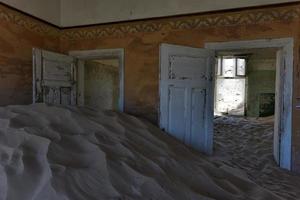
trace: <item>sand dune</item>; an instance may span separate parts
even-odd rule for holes
[[[111,199],[126,200],[157,200],[210,200],[214,199],[225,200],[276,200],[280,198],[248,179],[246,174],[221,162],[214,162],[199,153],[193,151],[178,142],[147,122],[125,114],[110,112],[97,112],[84,108],[65,108],[48,106],[41,104],[27,106],[12,106],[0,108],[0,200],[107,200]]]

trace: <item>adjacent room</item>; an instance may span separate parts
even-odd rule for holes
[[[276,57],[278,49],[270,48],[260,49],[241,50],[218,52],[217,57],[217,61],[215,89],[215,115],[243,116],[252,117],[263,117],[274,116],[275,110],[276,66]]]
[[[100,0],[96,1],[76,0],[0,0],[0,200],[206,200],[295,200],[300,199],[300,40],[300,2],[295,0],[234,1],[182,0],[150,1],[138,0]]]
[[[275,80],[281,77],[280,72],[280,54],[281,50],[277,48],[262,48],[260,49],[242,49],[217,52],[215,75],[214,133],[215,155],[222,157],[229,158],[230,164],[243,169],[255,180],[259,180],[267,187],[276,192],[278,185],[282,185],[283,180],[287,181],[292,177],[279,175],[272,178],[268,172],[272,171],[272,177],[277,173],[276,166],[280,155],[276,155],[277,151],[275,151],[276,146],[274,133],[275,127],[279,122],[273,123],[280,118],[275,118],[275,105],[280,105],[274,101],[281,97],[275,97],[275,93],[279,90],[279,80]],[[268,177],[272,180],[272,184],[267,183],[266,179],[260,177]],[[290,184],[289,189],[294,188]]]

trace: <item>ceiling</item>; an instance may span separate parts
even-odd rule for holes
[[[300,2],[297,0],[220,0],[142,0],[28,0],[24,1],[20,0],[0,0],[1,2],[30,14],[58,26],[65,27],[94,24],[141,19],[175,15],[213,11],[237,8],[256,6],[293,2]]]

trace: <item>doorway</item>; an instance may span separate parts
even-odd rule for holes
[[[92,60],[85,60],[84,63],[84,105],[98,110],[118,110],[119,90],[119,63],[117,59],[94,59]]]
[[[72,51],[67,55],[56,52],[47,51],[42,49],[34,48],[33,53],[33,103],[37,103],[41,102],[50,104],[61,105],[72,105],[87,106],[101,110],[117,110],[123,113],[124,107],[124,49],[107,49],[80,51]]]
[[[290,170],[291,168],[291,140],[292,132],[291,128],[292,122],[292,103],[293,81],[293,38],[283,38],[281,39],[258,40],[246,41],[225,42],[217,43],[207,43],[206,48],[212,49],[216,51],[228,51],[242,49],[246,50],[268,48],[277,48],[276,55],[276,68],[275,101],[274,126],[273,149],[273,154],[276,161],[280,167]],[[261,97],[262,101],[266,95]]]
[[[275,101],[273,154],[276,161],[280,167],[291,170],[291,137],[292,133],[291,129],[292,119],[293,63],[293,38],[278,39],[243,41],[212,43],[205,44],[206,49],[202,49],[176,45],[165,44],[161,44],[160,55],[160,127],[168,133],[185,143],[201,151],[209,154],[213,153],[213,128],[212,130],[214,107],[214,82],[216,81],[214,60],[214,53],[222,51],[227,51],[272,48],[276,48],[276,72],[275,95],[271,92],[262,92],[259,99],[260,110],[272,110],[272,105],[263,103],[273,98]],[[240,91],[247,88],[247,79],[241,75],[239,76],[245,81],[240,84],[244,87],[236,88]],[[247,111],[246,91],[245,92],[242,110]],[[235,63],[240,59],[241,64],[244,58],[235,58]]]
[[[124,49],[99,49],[96,50],[72,51],[68,54],[78,59],[78,105],[87,106],[95,109],[104,110],[113,110],[124,111]]]

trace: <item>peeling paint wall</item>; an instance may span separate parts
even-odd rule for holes
[[[38,21],[0,5],[0,106],[12,104],[28,104],[32,102],[32,48],[35,47],[57,51],[59,50],[59,33],[57,29],[48,26]]]
[[[277,8],[260,9],[247,11],[183,17],[169,19],[149,20],[142,22],[121,23],[109,25],[102,25],[85,28],[76,28],[63,30],[61,41],[62,50],[66,52],[73,50],[85,50],[107,48],[124,48],[125,52],[125,111],[135,115],[144,117],[157,124],[158,120],[159,94],[159,47],[161,43],[167,43],[197,47],[204,47],[206,42],[224,42],[229,41],[292,37],[296,40],[296,47],[298,47],[299,24],[300,13],[293,18],[289,15],[296,12],[292,12],[291,9],[300,9],[300,3],[299,6],[289,6]],[[298,62],[298,54],[295,59],[295,63]],[[280,19],[272,17],[281,15]],[[285,13],[290,17],[284,18]],[[257,19],[252,21],[249,19]]]
[[[300,4],[269,8],[265,8],[231,12],[190,16],[155,20],[148,20],[141,22],[120,23],[108,25],[102,25],[85,28],[76,28],[63,30],[61,38],[62,39],[61,46],[63,51],[67,52],[71,50],[83,50],[103,48],[124,48],[125,52],[125,112],[146,118],[154,123],[158,123],[159,109],[159,47],[161,43],[167,43],[197,47],[204,47],[206,42],[220,42],[292,37],[295,41],[294,66],[294,99],[300,96],[300,68],[298,65],[300,50],[299,42],[300,36]],[[300,172],[300,141],[300,123],[300,110],[293,109],[293,169]]]

